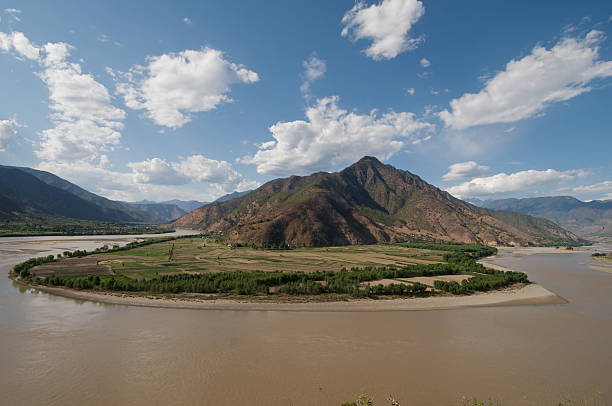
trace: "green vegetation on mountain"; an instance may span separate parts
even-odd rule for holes
[[[475,243],[489,245],[531,245],[574,244],[582,242],[578,237],[551,222],[519,214],[509,215],[475,207],[427,183],[414,174],[381,163],[376,158],[364,157],[360,161],[337,173],[320,172],[304,177],[295,176],[271,181],[244,196],[230,201],[206,205],[178,219],[174,224],[179,227],[222,232],[226,241],[234,243],[263,245],[285,243],[292,246],[322,246],[383,243],[420,240],[448,242]]]

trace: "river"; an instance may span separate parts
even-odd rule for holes
[[[575,400],[612,404],[612,273],[590,269],[590,253],[574,252],[522,256],[504,250],[493,263],[524,271],[535,281],[568,300],[568,304],[554,305],[470,308],[451,310],[380,312],[218,311],[132,307],[82,302],[24,289],[6,277],[0,277],[0,403],[10,405],[334,405],[354,399],[363,390],[376,397],[377,405],[389,404],[385,400],[391,393],[403,405],[457,405],[462,398],[496,399],[503,405],[554,405],[569,397]],[[0,275],[7,275],[10,266],[26,258],[77,249],[93,249],[105,243],[128,242],[129,236],[98,237],[29,237],[0,239]]]

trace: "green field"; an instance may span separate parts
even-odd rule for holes
[[[411,296],[442,294],[470,294],[476,291],[495,289],[518,283],[526,283],[527,279],[524,273],[494,271],[476,263],[477,258],[494,253],[496,249],[475,245],[447,245],[426,243],[267,250],[244,247],[233,247],[211,238],[198,236],[137,244],[130,248],[107,249],[86,255],[82,252],[64,255],[70,258],[42,260],[37,266],[15,268],[15,272],[35,283],[81,289],[159,293],[174,293],[261,295],[313,295],[336,294],[355,296],[377,297],[382,295]]]

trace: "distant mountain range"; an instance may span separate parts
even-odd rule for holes
[[[175,199],[166,201],[158,202],[148,200],[144,200],[136,202],[128,202],[131,204],[143,204],[148,205],[163,204],[174,205],[180,208],[186,213],[194,210],[204,205],[209,204],[209,202],[201,202],[193,200],[185,201]]]
[[[414,239],[499,245],[537,245],[580,242],[580,238],[548,220],[512,212],[504,212],[478,207],[458,199],[424,181],[416,175],[384,164],[372,157],[364,157],[360,161],[337,173],[317,173],[303,177],[295,176],[271,181],[245,195],[226,202],[217,202],[198,208],[175,221],[175,226],[222,232],[228,241],[237,243],[272,244],[286,243],[298,246],[315,246],[381,243]]]
[[[41,217],[50,216],[99,221],[127,223],[131,222],[158,223],[167,223],[188,212],[172,204],[134,204],[110,200],[87,191],[59,177],[48,172],[22,167],[0,166],[0,219],[4,221],[16,220],[33,216]]]
[[[207,204],[206,202],[192,201],[171,200],[159,203],[145,200],[133,203],[110,200],[90,192],[68,181],[48,172],[25,167],[17,167],[0,165],[0,221],[30,220],[34,217],[41,219],[52,217],[120,223],[168,223],[195,209]],[[227,201],[249,192],[234,192],[218,199],[217,201]]]
[[[546,197],[515,199],[489,200],[485,201],[477,200],[472,201],[475,205],[491,209],[517,212],[548,219],[579,236],[589,239],[595,237],[612,237],[612,200],[584,202],[569,196],[557,196],[553,197]]]
[[[210,202],[202,202],[194,200],[186,201],[174,199],[172,200],[157,202],[146,200],[144,200],[132,203],[133,204],[166,204],[175,205],[185,211],[185,213],[190,212],[205,205],[210,204]],[[213,202],[223,202],[227,201],[243,196],[252,190],[241,192],[235,192],[227,194],[218,198]]]

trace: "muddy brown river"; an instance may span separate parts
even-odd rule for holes
[[[218,311],[131,307],[82,302],[23,289],[6,277],[10,266],[27,258],[76,249],[92,249],[103,244],[102,237],[32,237],[0,239],[0,405],[336,405],[354,398],[363,390],[375,397],[378,405],[388,404],[385,399],[391,394],[403,405],[456,405],[463,398],[496,399],[503,405],[554,405],[565,399],[612,404],[612,273],[591,269],[590,253],[574,252],[520,256],[507,250],[493,260],[496,264],[524,271],[534,280],[570,302],[560,305],[467,308],[454,310],[366,312]],[[123,237],[105,237],[106,243],[126,241]],[[612,248],[600,245],[599,250]]]

